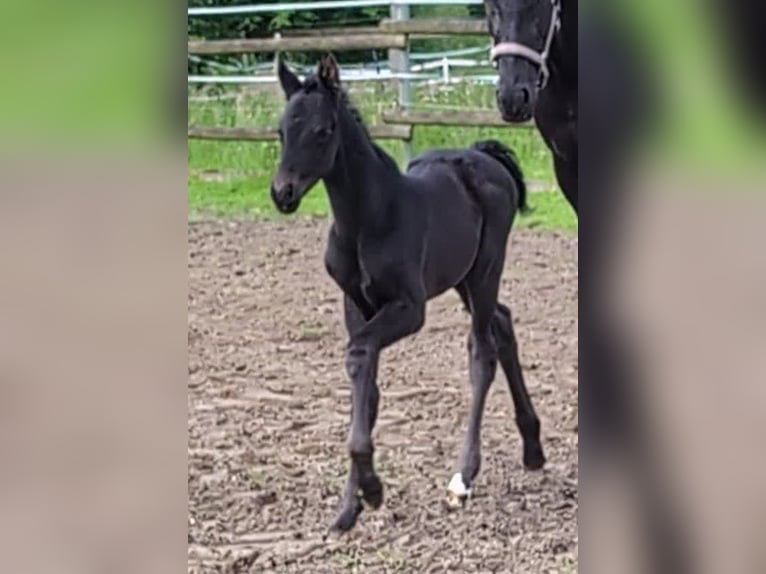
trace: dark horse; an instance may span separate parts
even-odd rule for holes
[[[454,287],[473,318],[468,343],[472,397],[468,430],[456,474],[448,485],[449,500],[457,506],[465,501],[480,467],[480,426],[487,393],[495,375],[498,358],[506,374],[515,407],[516,422],[522,436],[524,465],[534,470],[543,466],[545,460],[539,438],[540,424],[525,387],[509,309],[497,301],[509,232],[517,210],[525,207],[525,184],[512,152],[497,142],[480,142],[465,150],[430,151],[412,161],[405,175],[372,140],[340,85],[338,67],[332,55],[322,58],[317,72],[302,82],[284,65],[279,66],[279,80],[289,101],[280,122],[281,161],[271,186],[271,196],[279,211],[290,214],[319,179],[324,180],[334,217],[325,256],[326,269],[344,293],[345,321],[349,336],[345,364],[352,388],[352,413],[348,445],[351,464],[340,513],[333,526],[340,531],[351,529],[362,509],[362,499],[375,509],[381,504],[383,487],[374,469],[371,433],[377,418],[379,395],[376,379],[380,353],[384,348],[422,329],[427,300]]]
[[[653,439],[645,427],[640,364],[629,345],[623,327],[616,323],[604,304],[603,292],[614,240],[623,214],[622,171],[634,140],[658,118],[658,94],[652,74],[639,57],[629,30],[608,2],[594,3],[578,17],[577,0],[484,0],[484,4],[493,41],[492,58],[498,69],[497,103],[505,120],[514,123],[534,118],[541,135],[552,152],[559,185],[581,220],[579,231],[580,401],[581,437],[589,446],[590,460],[603,455],[628,466],[642,504],[641,526],[654,555],[656,571],[680,573],[688,570],[689,551],[659,476],[653,471]],[[585,216],[578,209],[578,185],[580,176],[588,195]],[[578,142],[578,117],[587,128]],[[581,40],[578,46],[578,28],[582,28]],[[578,158],[584,168],[578,175]],[[583,98],[578,101],[578,86]]]
[[[556,176],[560,187],[574,210],[578,212],[578,160],[577,149],[578,87],[578,17],[576,0],[484,0],[489,29],[494,44],[491,57],[498,71],[497,102],[503,118],[512,123],[524,122],[533,117],[542,136],[553,155]]]

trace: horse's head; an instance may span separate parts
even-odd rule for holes
[[[297,209],[303,196],[323,177],[332,169],[339,146],[338,115],[338,103],[340,94],[339,69],[336,61],[332,54],[321,58],[316,75],[312,75],[303,82],[280,61],[278,70],[279,80],[288,102],[279,124],[279,133],[281,145],[281,157],[277,172],[271,183],[271,197],[278,210],[283,213],[292,213]]]
[[[560,21],[560,0],[484,0],[490,33],[493,40],[492,59],[498,70],[499,78],[497,89],[498,106],[504,119],[510,122],[528,121],[533,115],[539,91],[546,85],[548,78],[548,57],[553,40]]]

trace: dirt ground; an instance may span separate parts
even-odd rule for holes
[[[447,483],[454,472],[467,422],[469,393],[466,342],[469,319],[453,292],[429,303],[426,326],[419,334],[384,351],[380,367],[381,406],[375,434],[377,468],[386,490],[384,505],[377,511],[365,510],[350,535],[322,540],[337,511],[347,469],[346,439],[349,416],[349,388],[343,368],[344,335],[340,293],[324,271],[322,256],[328,220],[296,219],[276,222],[201,221],[189,226],[189,380],[188,384],[189,478],[189,572],[575,572],[577,568],[577,239],[549,232],[513,231],[500,298],[512,308],[526,381],[542,422],[543,443],[549,463],[541,473],[524,471],[509,390],[501,369],[490,393],[483,425],[483,465],[474,487],[474,496],[462,511],[449,511],[444,503]]]

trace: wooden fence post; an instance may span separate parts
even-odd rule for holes
[[[278,68],[281,57],[281,52],[279,51],[275,51],[274,56],[274,74],[277,75],[278,73]],[[274,39],[277,40],[281,39],[281,33],[277,32],[274,35]]]

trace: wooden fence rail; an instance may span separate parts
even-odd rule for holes
[[[276,127],[227,127],[190,125],[187,131],[188,138],[193,139],[219,140],[226,141],[278,141],[278,132]],[[403,125],[370,125],[368,130],[372,138],[383,140],[401,140],[408,141],[412,139],[413,126]]]
[[[384,49],[407,49],[407,36],[399,34],[379,33],[381,34],[354,34],[343,36],[278,37],[270,38],[205,41],[188,41],[188,54],[200,54],[264,53],[302,51],[342,51]]]
[[[443,112],[439,111],[395,110],[384,110],[381,115],[384,124],[371,125],[368,129],[373,139],[411,141],[414,127],[421,126],[479,127],[528,128],[534,127],[534,123],[514,124],[506,123],[496,112],[484,110],[467,110]],[[190,139],[199,139],[233,141],[278,141],[277,127],[227,127],[190,125],[187,134]]]
[[[385,19],[376,27],[310,29],[298,31],[286,31],[282,37],[203,41],[188,41],[188,53],[199,55],[317,51],[343,51],[385,49],[407,49],[409,38],[461,35],[487,35],[488,29],[486,20],[470,19],[423,19],[401,20]]]
[[[388,124],[401,125],[411,125],[449,126],[504,127],[508,128],[515,127],[534,127],[533,121],[522,124],[510,124],[504,121],[497,112],[484,110],[459,110],[445,112],[437,111],[421,111],[409,109],[384,110],[381,115],[383,121]]]

